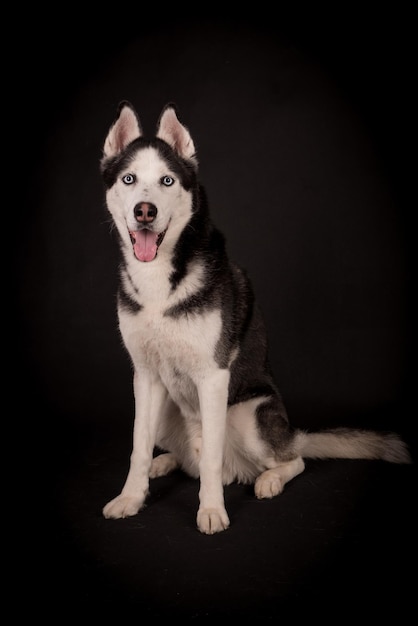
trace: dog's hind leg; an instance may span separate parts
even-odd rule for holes
[[[156,445],[161,452],[153,458],[149,475],[150,479],[164,476],[180,467],[189,474],[197,478],[199,474],[198,469],[195,471],[190,471],[187,461],[189,455],[190,443],[193,434],[190,430],[184,417],[181,413],[178,406],[168,398],[160,418],[156,441]],[[196,467],[198,468],[198,458],[195,462]],[[201,440],[201,428],[199,428],[200,438]]]
[[[281,493],[286,483],[299,474],[304,470],[304,462],[294,444],[294,436],[289,429],[287,420],[280,399],[274,396],[267,397],[257,397],[230,407],[227,436],[230,444],[229,453],[225,463],[229,481],[234,478],[233,472],[235,472],[235,478],[246,483],[253,482],[256,498],[271,498]],[[238,456],[235,451],[239,452]]]
[[[179,464],[174,454],[169,452],[167,453],[162,453],[155,457],[153,459],[149,475],[151,479],[159,477],[164,476],[178,468]]]
[[[290,461],[278,463],[276,466],[266,470],[259,475],[256,479],[254,489],[256,497],[259,499],[271,498],[281,493],[286,483],[299,474],[304,471],[305,465],[303,460],[300,456]]]

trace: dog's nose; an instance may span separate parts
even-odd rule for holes
[[[142,223],[148,223],[152,222],[155,218],[157,214],[157,208],[154,204],[146,202],[139,202],[134,208],[134,215],[137,222]]]

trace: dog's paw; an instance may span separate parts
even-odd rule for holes
[[[228,516],[224,508],[203,508],[198,510],[197,519],[197,525],[200,532],[210,535],[224,530],[228,528],[230,523]]]
[[[172,453],[163,453],[153,458],[149,476],[151,478],[155,478],[167,475],[169,473],[178,467],[177,461],[175,457]]]
[[[132,516],[137,514],[143,504],[143,498],[119,495],[104,506],[103,511],[104,517],[108,519],[117,519]]]
[[[284,482],[278,473],[274,470],[267,470],[260,475],[255,482],[254,490],[257,498],[260,499],[272,498],[280,494],[283,490],[284,486]]]

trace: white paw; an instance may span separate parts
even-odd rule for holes
[[[144,501],[143,498],[119,495],[104,506],[103,511],[104,517],[108,519],[118,519],[136,515],[142,506]]]
[[[210,535],[224,530],[228,528],[230,523],[228,516],[224,508],[204,508],[199,510],[197,516],[197,525],[200,532]]]
[[[259,476],[256,481],[254,489],[256,497],[259,499],[271,498],[278,495],[282,492],[284,487],[284,483],[280,476],[275,472],[266,471]]]
[[[166,475],[178,467],[178,464],[173,454],[169,453],[163,453],[153,458],[151,467],[149,475],[150,478],[155,478],[160,477]]]

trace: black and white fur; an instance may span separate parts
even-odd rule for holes
[[[291,427],[279,392],[269,369],[265,328],[246,273],[228,259],[223,236],[212,223],[204,190],[198,181],[198,164],[193,140],[186,127],[179,122],[174,104],[165,106],[158,122],[156,136],[145,139],[138,116],[129,102],[120,103],[117,117],[105,139],[101,168],[106,190],[106,203],[119,236],[121,255],[118,313],[121,336],[131,358],[134,372],[135,419],[130,469],[121,493],[103,508],[105,518],[122,518],[136,514],[143,506],[149,490],[149,480],[180,468],[200,481],[197,527],[202,533],[211,534],[222,531],[230,525],[224,502],[223,486],[233,482],[254,483],[256,498],[270,498],[281,493],[285,484],[304,470],[304,458],[344,458],[381,459],[396,463],[409,463],[410,458],[406,445],[396,434],[342,428],[315,433],[308,433]],[[153,457],[158,448],[162,453]]]

